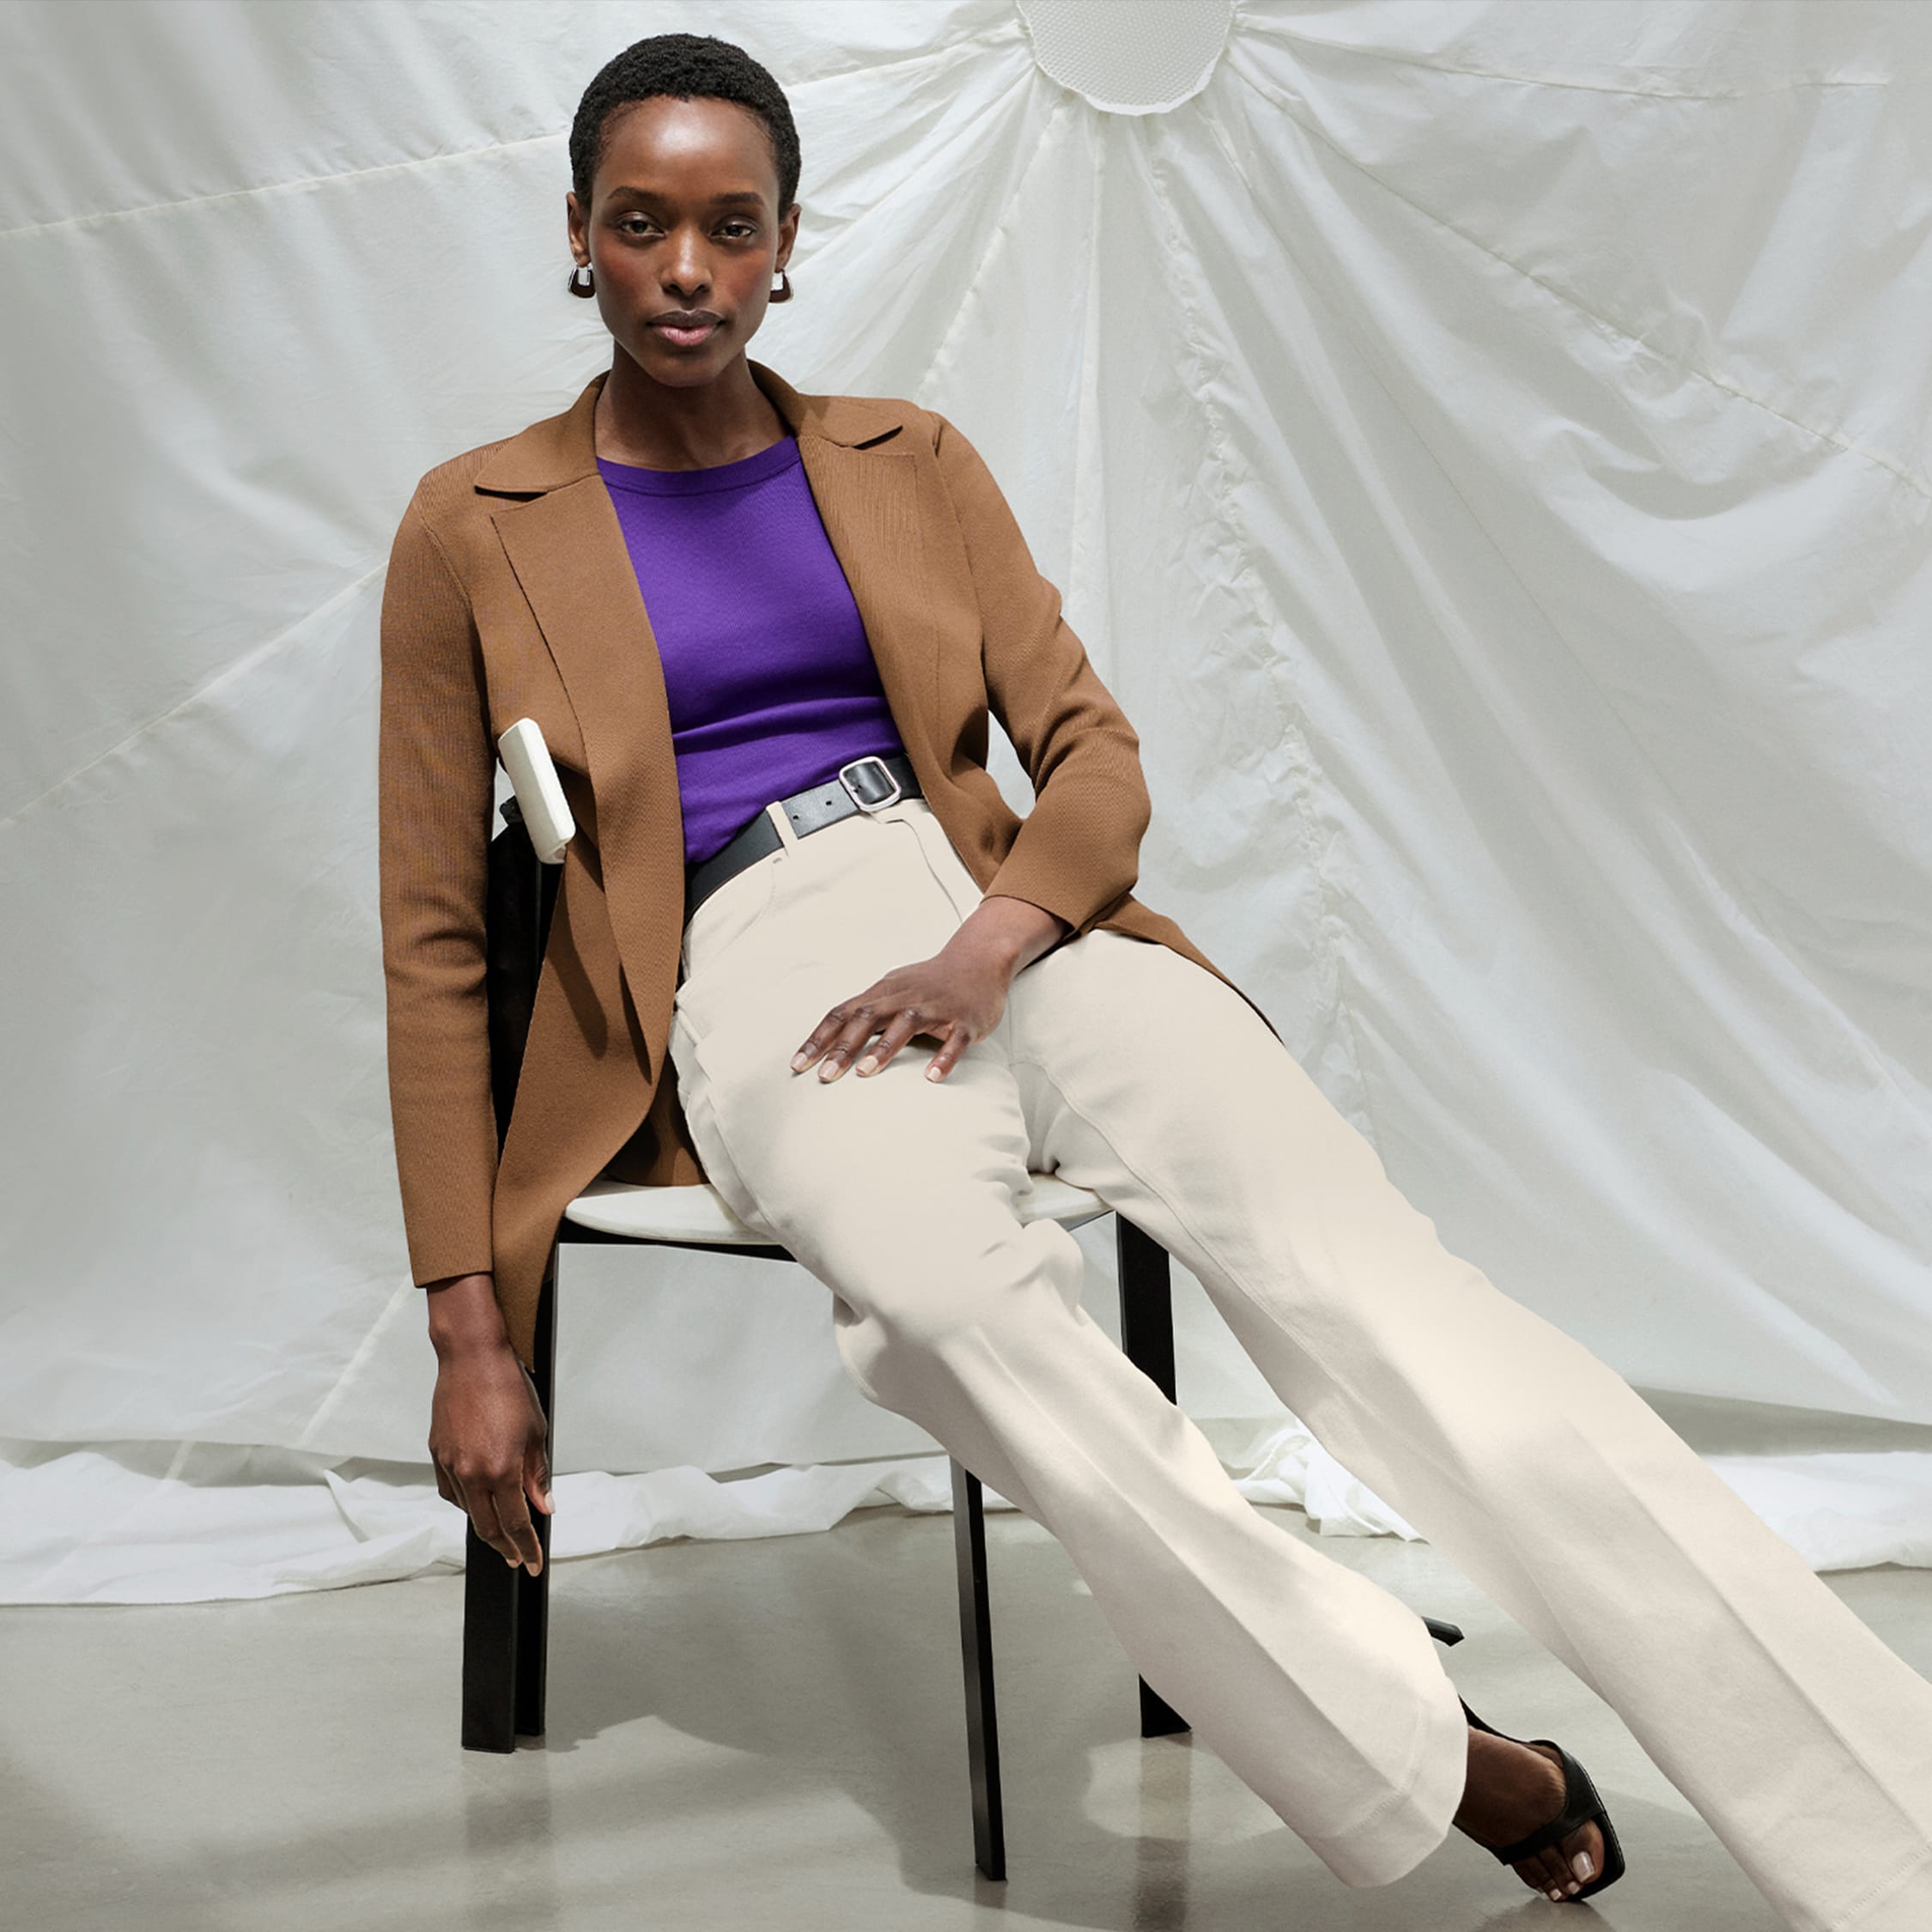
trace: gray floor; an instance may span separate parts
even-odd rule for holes
[[[949,1518],[867,1510],[823,1535],[663,1547],[564,1564],[555,1572],[550,1737],[505,1758],[462,1753],[457,1743],[460,1582],[453,1576],[244,1604],[1,1611],[0,1696],[9,1767],[0,1814],[0,1922],[38,1932],[291,1932],[453,1928],[784,1928],[786,1932],[924,1932],[957,1928],[1454,1932],[1593,1922],[1534,1896],[1458,1832],[1396,1885],[1354,1892],[1339,1884],[1246,1787],[1187,1739],[1139,1741],[1132,1672],[1058,1544],[1018,1516],[989,1517],[1007,1788],[1010,1880],[983,1882],[971,1866]],[[1780,1932],[1769,1907],[1607,1710],[1424,1544],[1313,1538],[1320,1548],[1468,1633],[1445,1660],[1468,1701],[1504,1729],[1560,1737],[1584,1759],[1612,1805],[1632,1869],[1593,1907],[1600,1924],[1639,1932]],[[1882,1568],[1827,1576],[1827,1583],[1917,1668],[1932,1675],[1932,1572]],[[1298,1510],[1267,1510],[1287,1534],[1313,1537]]]

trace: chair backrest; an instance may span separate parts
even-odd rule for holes
[[[500,807],[506,827],[489,841],[485,923],[485,976],[493,1097],[500,1148],[507,1133],[532,1019],[543,957],[562,868],[539,863],[514,796]]]

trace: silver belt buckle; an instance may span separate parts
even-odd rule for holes
[[[866,755],[841,767],[836,776],[860,810],[867,813],[877,812],[900,800],[903,795],[902,786],[878,755]],[[883,799],[870,800],[861,797],[848,775],[860,766],[873,766],[891,788],[890,795]]]

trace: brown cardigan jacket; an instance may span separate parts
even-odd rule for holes
[[[592,416],[604,373],[564,412],[437,465],[419,481],[394,539],[381,610],[379,785],[380,911],[394,1139],[410,1261],[416,1283],[490,1270],[514,1349],[530,1362],[539,1291],[563,1208],[600,1173],[657,1185],[702,1182],[666,1052],[683,919],[683,840],[671,732],[660,660],[615,508],[595,465]],[[1226,980],[1174,924],[1131,896],[1150,807],[1134,732],[1094,671],[989,471],[969,442],[942,416],[902,399],[802,394],[756,361],[750,370],[798,440],[804,471],[866,628],[894,719],[932,810],[983,891],[1021,896],[1061,916],[1077,938],[1097,925],[1167,945]],[[487,844],[494,829],[495,738],[525,715],[542,727],[574,818],[508,1132],[499,1155],[489,1067],[483,948]],[[985,767],[989,713],[1008,733],[1036,790],[1024,819],[1012,813]]]

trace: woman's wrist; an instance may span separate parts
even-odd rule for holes
[[[1072,929],[1062,918],[1029,901],[1005,895],[986,896],[959,927],[948,945],[989,954],[1011,977],[1060,942]]]
[[[507,1330],[495,1293],[493,1275],[487,1272],[467,1274],[426,1285],[430,1340],[440,1358],[510,1347]]]

